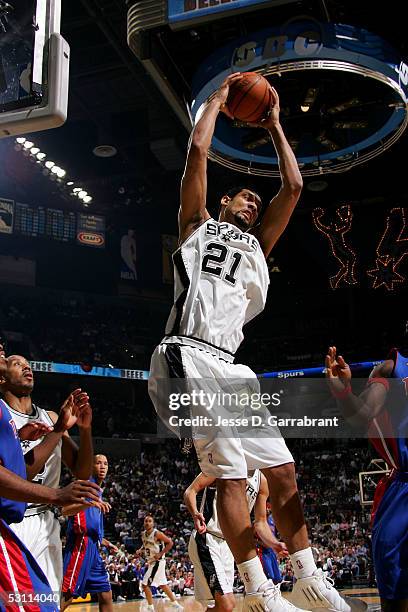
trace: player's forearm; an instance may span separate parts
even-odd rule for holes
[[[25,454],[24,458],[26,463],[27,479],[32,480],[42,469],[61,439],[64,432],[50,432],[41,443]]]
[[[36,503],[56,504],[57,496],[56,490],[34,483],[27,481],[4,467],[0,466],[0,496],[16,501]]]
[[[62,507],[61,511],[64,517],[65,516],[73,516],[77,514],[83,510],[87,509],[89,506],[85,504],[70,504],[70,505]]]
[[[196,492],[192,489],[189,488],[185,491],[183,499],[184,503],[192,517],[194,518],[197,514],[198,510],[196,502],[197,496]]]
[[[382,384],[377,383],[369,386],[358,397],[351,391],[336,399],[344,417],[349,424],[356,427],[367,426],[371,420],[375,418],[381,411],[387,396],[387,392]]]
[[[215,95],[206,105],[200,118],[193,129],[190,139],[189,148],[189,152],[194,149],[198,150],[205,154],[207,153],[210,147],[215,127],[215,125],[221,106],[221,100]]]
[[[269,525],[266,521],[255,521],[254,526],[254,530],[259,538],[266,547],[271,548],[280,542],[277,539],[273,534]]]
[[[282,127],[279,122],[272,127],[268,128],[278,157],[279,167],[282,183],[282,187],[293,192],[300,192],[302,188],[303,184],[302,178],[295,155],[287,140]]]
[[[173,542],[171,539],[170,542],[167,543],[161,554],[162,557],[167,553],[170,551],[173,546]]]
[[[93,465],[93,453],[92,432],[91,428],[79,428],[79,447],[75,462],[74,474],[79,479],[87,480],[91,477]]]

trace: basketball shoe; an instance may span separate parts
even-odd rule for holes
[[[363,612],[367,610],[367,604],[363,601],[358,599],[346,597],[342,597],[335,588],[333,580],[328,577],[326,573],[319,569],[310,577],[298,579],[295,583],[290,598],[292,603],[297,606],[301,606],[306,609],[322,612],[328,610],[334,612]]]
[[[268,580],[259,588],[257,592],[251,593],[246,593],[243,604],[243,612],[306,612],[298,608],[282,597],[279,584],[275,585],[272,580]]]

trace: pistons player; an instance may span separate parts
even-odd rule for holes
[[[367,425],[370,441],[391,470],[390,474],[381,480],[375,493],[372,517],[372,543],[373,559],[383,612],[407,612],[408,608],[408,358],[401,355],[397,349],[393,349],[386,360],[374,368],[368,380],[366,389],[358,397],[353,393],[351,385],[352,374],[349,367],[342,356],[337,356],[336,347],[331,346],[326,357],[326,375],[333,394],[341,405],[344,415],[353,422]]]
[[[111,588],[106,568],[99,551],[100,544],[117,551],[117,548],[104,538],[104,528],[103,515],[110,510],[110,505],[101,499],[91,507],[75,504],[63,508],[63,515],[69,516],[67,530],[67,541],[64,553],[64,577],[62,587],[62,597],[61,612],[67,608],[74,597],[84,596],[88,593],[97,594],[100,612],[112,612],[113,608]],[[106,455],[98,454],[94,456],[93,475],[90,481],[102,486],[108,470],[108,461]]]
[[[64,506],[68,504],[82,502],[86,499],[97,501],[99,488],[97,485],[81,481],[77,481],[62,489],[49,488],[26,480],[26,467],[16,427],[9,410],[8,406],[4,400],[0,400],[0,612],[23,612],[58,611],[59,594],[52,591],[43,572],[31,554],[10,528],[9,524],[20,522],[23,518],[27,502]],[[1,346],[0,348],[0,385],[4,382],[8,364]]]
[[[59,414],[41,408],[33,403],[31,397],[34,386],[34,377],[28,360],[20,355],[12,355],[7,358],[7,368],[1,390],[20,435],[21,443],[26,462],[28,477],[36,482],[54,488],[59,486],[62,461],[76,477],[88,481],[92,471],[92,459],[93,455],[91,429],[92,411],[87,394],[78,389],[71,394],[64,403]],[[43,570],[53,590],[58,593],[62,580],[62,548],[59,523],[50,507],[45,504],[29,504],[22,522],[11,527],[34,556]],[[80,441],[79,448],[67,432],[73,425],[78,425]],[[72,411],[69,406],[72,398],[74,406]]]
[[[282,551],[277,551],[275,547],[266,544],[261,540],[257,546],[257,552],[262,564],[266,577],[271,580],[276,584],[279,584],[282,580],[281,574],[278,561],[277,552],[284,552]],[[266,521],[273,536],[276,538],[276,528],[271,511],[270,503],[267,503],[267,517]]]
[[[147,562],[147,568],[142,581],[143,590],[146,596],[147,604],[147,609],[150,611],[154,610],[151,586],[158,587],[169,597],[171,606],[182,611],[183,607],[176,600],[175,596],[167,584],[165,554],[173,547],[173,541],[161,531],[155,528],[154,518],[148,514],[144,519],[144,529],[141,535],[142,543],[142,547],[135,552],[140,555],[144,555]]]

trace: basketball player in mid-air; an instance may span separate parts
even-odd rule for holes
[[[234,573],[234,559],[221,530],[217,514],[217,495],[214,477],[200,473],[185,491],[184,496],[184,502],[194,521],[194,529],[190,537],[188,550],[191,561],[194,567],[194,589],[195,599],[206,604],[211,600],[215,600],[215,606],[208,609],[220,612],[231,612],[236,604],[233,593]],[[287,553],[285,544],[281,542],[273,535],[267,522],[266,507],[269,493],[266,479],[259,470],[255,470],[253,474],[249,475],[246,482],[246,497],[250,514],[254,508],[254,529],[265,546],[272,547],[277,552]],[[197,506],[197,493],[204,491],[199,510]]]
[[[88,395],[79,389],[73,393],[73,399],[80,409],[75,417],[71,414],[67,422],[63,424],[64,403],[60,418],[55,412],[42,409],[32,402],[31,396],[34,386],[34,377],[28,360],[19,355],[10,355],[7,360],[7,368],[0,390],[9,407],[10,412],[18,430],[23,431],[39,423],[49,428],[50,434],[34,440],[21,440],[22,448],[26,459],[28,476],[36,482],[56,489],[59,485],[62,461],[78,479],[88,480],[92,472],[92,459],[93,455],[91,425],[92,413]],[[62,580],[62,547],[60,533],[60,524],[51,509],[45,504],[30,504],[27,508],[23,521],[11,527],[34,556],[47,577],[53,590],[59,592]],[[74,424],[78,425],[80,441],[79,448],[67,432]]]
[[[99,503],[94,503],[91,507],[75,504],[62,508],[63,515],[69,516],[67,528],[67,541],[64,553],[64,577],[62,585],[62,593],[61,612],[67,608],[75,597],[84,596],[88,593],[97,594],[100,612],[112,612],[113,608],[112,597],[112,592],[106,568],[99,551],[101,545],[118,550],[104,536],[104,526],[103,515],[110,510],[110,505],[100,499]],[[102,486],[108,471],[108,461],[106,455],[98,454],[94,456],[93,473],[90,481]]]
[[[387,359],[374,367],[367,382],[367,388],[358,396],[353,393],[351,385],[352,377],[350,368],[341,355],[337,356],[336,347],[331,346],[326,357],[326,375],[333,394],[340,403],[345,416],[351,423],[366,426],[371,443],[390,468],[390,474],[380,481],[375,493],[372,517],[372,550],[377,584],[381,599],[381,604],[383,612],[408,612],[408,358],[401,355],[397,349],[393,349]]]
[[[175,275],[175,302],[166,327],[166,335],[153,354],[150,369],[149,392],[158,415],[172,429],[170,402],[170,381],[179,378],[178,389],[190,393],[200,391],[216,397],[223,393],[259,391],[256,376],[247,366],[233,363],[235,353],[243,338],[242,327],[264,309],[269,282],[266,259],[286,227],[301,193],[302,179],[295,157],[287,141],[279,120],[279,97],[271,87],[270,112],[259,125],[268,131],[278,156],[282,186],[260,217],[262,200],[252,188],[238,187],[222,195],[218,221],[212,218],[207,208],[207,159],[216,121],[221,110],[230,115],[227,105],[229,87],[243,76],[236,73],[228,76],[204,106],[190,137],[186,164],[181,186],[179,217],[179,249],[174,253]],[[297,487],[293,457],[277,430],[264,429],[266,437],[241,437],[214,425],[204,429],[194,425],[192,436],[202,472],[217,479],[217,503],[220,526],[234,557],[246,590],[245,610],[260,606],[264,610],[278,612],[294,608],[281,596],[279,586],[267,580],[257,554],[245,494],[247,470],[261,469],[267,479],[274,516],[279,532],[289,551],[297,580],[291,599],[302,609],[324,608],[341,612],[350,612],[351,606],[338,593],[314,562]],[[215,403],[213,414],[239,416],[244,411],[239,405],[225,406]],[[191,402],[190,416],[208,416],[208,405],[199,399]],[[173,429],[178,435],[182,433],[177,425]]]
[[[166,574],[166,565],[165,554],[173,547],[173,541],[161,531],[155,528],[154,518],[148,514],[144,519],[144,529],[141,535],[142,543],[142,547],[136,551],[138,555],[143,555],[147,563],[147,569],[143,577],[142,586],[147,602],[147,608],[150,612],[154,610],[151,586],[158,587],[169,597],[171,606],[177,609],[183,609],[183,606],[177,602],[174,594],[168,585]]]

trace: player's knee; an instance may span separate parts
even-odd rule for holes
[[[217,492],[218,496],[234,496],[245,491],[246,483],[246,479],[217,479]]]
[[[278,466],[269,468],[263,470],[268,481],[273,481],[274,487],[278,486],[282,489],[288,489],[297,490],[297,485],[295,469],[294,463],[289,463]]]
[[[112,600],[112,591],[106,591],[98,594],[98,599],[100,603],[105,604],[110,603]]]

